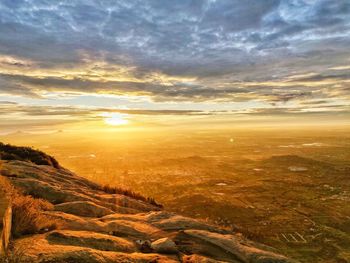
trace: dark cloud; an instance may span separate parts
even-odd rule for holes
[[[17,103],[16,102],[8,101],[0,101],[0,105],[17,105]]]
[[[322,105],[327,104],[333,101],[329,100],[311,100],[309,101],[301,101],[300,104],[305,105]]]
[[[309,99],[339,96],[345,97],[349,90],[349,86],[339,87],[335,91],[329,88],[329,84],[319,85],[311,87],[296,83],[301,82],[307,82],[318,81],[332,78],[329,76],[315,76],[299,78],[286,81],[286,83],[292,83],[288,87],[278,86],[279,82],[275,84],[264,85],[236,82],[231,84],[228,82],[218,87],[209,82],[190,83],[175,81],[165,84],[161,82],[142,82],[120,81],[95,81],[82,78],[65,79],[58,77],[33,77],[21,75],[3,74],[0,73],[0,83],[4,84],[0,90],[6,94],[24,95],[36,98],[40,98],[40,91],[61,92],[69,93],[73,92],[93,94],[98,93],[107,93],[117,95],[123,94],[136,95],[148,95],[155,101],[192,101],[196,102],[209,101],[237,101],[260,100],[272,103],[304,99]]]
[[[350,80],[350,71],[348,72],[347,72],[336,74],[316,74],[311,76],[294,79],[293,81],[312,82],[316,82],[326,80],[335,80],[337,81]]]
[[[307,109],[309,110],[304,110],[306,109],[301,107],[293,108],[286,107],[264,108],[258,108],[248,111],[240,113],[243,114],[250,115],[275,116],[285,116],[289,115],[290,116],[313,115],[328,115],[330,110],[334,113],[338,113],[345,114],[350,117],[350,105],[327,105],[329,106],[315,107],[311,107]]]
[[[75,60],[74,54],[79,48],[93,51],[124,52],[130,56],[136,55],[133,60],[170,68],[173,61],[186,59],[186,63],[194,60],[198,63],[212,60],[206,58],[211,53],[217,57],[231,62],[237,58],[231,56],[227,59],[225,52],[234,52],[239,50],[248,57],[247,46],[253,45],[253,49],[269,43],[284,36],[295,35],[309,29],[326,30],[339,24],[339,30],[346,31],[341,26],[349,22],[348,17],[350,5],[347,0],[331,1],[297,1],[291,0],[285,1],[273,0],[257,1],[253,0],[241,1],[232,0],[226,1],[136,1],[41,1],[16,1],[15,6],[12,2],[2,1],[1,8],[2,16],[0,28],[2,34],[1,47],[10,51],[42,60],[54,59],[55,62]]]
[[[176,82],[170,85],[165,85],[161,83],[128,82],[124,81],[94,81],[77,78],[73,79],[66,79],[53,77],[39,78],[18,75],[0,74],[0,81],[2,80],[9,83],[16,83],[22,87],[28,87],[23,89],[22,94],[25,90],[25,93],[39,95],[35,93],[37,90],[56,91],[70,91],[90,93],[103,92],[108,92],[114,94],[125,94],[123,93],[137,94],[141,93],[150,95],[157,100],[169,100],[170,97],[173,100],[179,99],[186,100],[205,100],[218,98],[249,92],[246,90],[232,87],[223,89],[218,89],[202,86],[204,85],[190,85],[186,83],[182,83]]]
[[[153,1],[131,0],[117,1],[101,0],[52,1],[46,0],[2,0],[0,4],[0,55],[14,56],[20,60],[2,62],[5,66],[20,68],[31,67],[20,59],[34,62],[32,67],[39,70],[58,69],[74,70],[100,60],[111,66],[132,67],[131,75],[138,81],[88,80],[82,76],[69,79],[55,76],[33,76],[23,75],[19,72],[2,72],[0,76],[0,93],[40,98],[44,92],[55,91],[121,94],[125,93],[144,94],[152,97],[154,101],[197,101],[214,100],[241,101],[255,99],[274,103],[302,99],[321,99],[327,96],[345,95],[348,90],[343,82],[349,80],[349,71],[335,74],[329,68],[348,64],[350,39],[350,2],[346,0],[266,0],[262,1],[252,0],[239,1],[235,0],[157,0]],[[332,91],[319,84],[317,88],[301,84],[282,87],[248,84],[252,82],[285,82],[288,76],[315,72],[312,76],[287,81],[319,82],[326,80],[338,81],[342,87],[333,87]],[[143,79],[154,72],[177,77],[193,77],[194,81],[173,80],[164,85],[161,81],[147,81]],[[335,93],[334,89],[339,89],[341,93]]]
[[[200,27],[203,31],[215,31],[219,28],[226,32],[226,33],[240,31],[247,29],[255,29],[260,27],[263,17],[274,9],[278,7],[280,0],[268,0],[262,1],[248,0],[244,1],[234,0],[229,1],[209,1],[208,7],[201,20]]]
[[[39,117],[46,121],[48,119],[59,119],[65,116],[64,120],[68,123],[74,121],[91,120],[102,119],[106,113],[116,113],[132,115],[159,116],[199,116],[222,115],[230,115],[238,117],[242,115],[263,116],[282,116],[289,115],[293,116],[304,115],[325,114],[331,111],[337,113],[350,114],[350,104],[338,105],[308,105],[307,107],[301,106],[290,106],[267,108],[255,107],[255,108],[240,110],[242,109],[233,110],[219,111],[215,110],[211,111],[193,110],[168,110],[164,109],[156,110],[134,109],[119,109],[98,107],[92,108],[85,108],[69,106],[43,106],[4,104],[0,104],[0,114],[13,114],[22,115],[22,119],[26,120],[30,120],[34,117]],[[12,119],[3,119],[7,122]],[[60,123],[64,123],[63,119]]]
[[[65,116],[69,117],[78,118],[82,117],[87,118],[89,117],[94,118],[94,117],[99,118],[98,115],[104,113],[117,113],[133,115],[207,115],[211,113],[207,112],[198,110],[170,110],[164,109],[156,110],[134,109],[126,109],[104,108],[99,107],[91,108],[85,108],[69,106],[44,106],[22,105],[16,103],[8,102],[0,102],[0,113],[19,113],[25,116],[39,116],[43,117],[52,116]]]
[[[16,81],[12,79],[5,78],[0,76],[0,95],[3,94],[8,94],[20,96],[26,96],[36,98],[40,98],[40,96],[29,88],[22,85]]]

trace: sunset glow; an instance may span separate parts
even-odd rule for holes
[[[350,39],[349,1],[296,1],[292,0],[274,1],[181,1],[176,3],[125,1],[91,1],[87,3],[59,1],[30,1],[4,1],[0,3],[1,20],[0,25],[0,109],[1,133],[63,129],[68,126],[79,125],[98,119],[96,123],[105,122],[108,126],[129,125],[128,119],[118,114],[130,114],[135,122],[161,127],[172,125],[175,129],[179,123],[206,123],[209,128],[214,124],[240,126],[280,125],[281,121],[288,125],[349,125],[349,74],[350,66],[349,43]],[[107,112],[116,115],[104,117],[100,112]]]
[[[116,113],[113,113],[109,114],[103,114],[105,123],[109,125],[114,126],[125,125],[129,123],[129,121],[125,118],[127,118],[126,115]]]
[[[253,262],[350,263],[350,0],[45,0],[0,0],[0,223],[0,235],[3,228],[0,262],[18,262],[17,257],[29,262]]]

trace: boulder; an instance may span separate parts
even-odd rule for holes
[[[34,235],[36,236],[26,237],[15,241],[14,246],[18,248],[26,248],[24,253],[19,252],[21,262],[46,263],[106,263],[145,262],[157,262],[162,263],[179,262],[176,258],[169,255],[161,255],[153,253],[124,252],[106,251],[95,249],[83,246],[63,245],[60,241],[57,245],[54,240],[49,240],[43,235]]]
[[[105,251],[130,252],[135,252],[136,248],[134,244],[127,240],[122,238],[104,234],[88,231],[81,231],[61,230],[57,230],[47,234],[46,238],[50,243],[59,244],[67,246],[74,246],[85,247]]]
[[[151,247],[154,251],[158,253],[173,254],[178,252],[178,250],[174,241],[169,238],[165,237],[167,238],[162,238],[155,241],[151,243]]]
[[[194,238],[204,241],[222,249],[223,250],[228,252],[242,262],[249,263],[285,263],[294,262],[283,256],[270,251],[259,249],[261,248],[251,246],[244,242],[241,237],[236,237],[235,235],[214,233],[202,230],[185,230],[184,233]]]
[[[226,261],[220,261],[206,257],[199,255],[194,254],[192,255],[184,255],[182,258],[182,262],[185,263],[223,263]]]

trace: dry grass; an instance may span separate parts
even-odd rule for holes
[[[10,243],[11,248],[10,249],[10,250],[6,256],[0,256],[0,263],[28,263],[33,262],[26,259],[25,260],[26,250],[32,246],[35,246],[35,244],[28,245],[24,246],[20,246],[16,248],[12,247]]]
[[[24,254],[19,252],[15,253],[14,254],[11,250],[7,256],[0,256],[0,263],[20,263],[29,262],[24,260],[23,258]]]
[[[247,227],[243,228],[240,228],[239,231],[246,238],[254,241],[263,243],[270,234],[271,236],[271,232],[268,232],[268,233],[262,229],[260,229],[256,227]]]
[[[15,194],[11,199],[12,210],[13,214],[12,223],[12,234],[15,238],[23,235],[39,233],[43,231],[51,230],[56,228],[56,222],[52,221],[52,220],[42,212],[53,210],[53,205],[45,200],[41,199],[37,199],[30,196],[26,196],[18,194]]]
[[[49,202],[45,200],[31,197],[33,196],[24,195],[20,193],[8,182],[6,178],[0,176],[0,185],[3,190],[8,198],[12,208],[12,234],[15,238],[23,235],[39,233],[45,229],[50,230],[56,228],[57,222],[52,221],[48,216],[42,212],[47,211],[53,210],[54,206]]]
[[[16,191],[12,185],[10,183],[7,178],[1,175],[1,172],[0,174],[0,190],[2,194],[9,198],[9,197],[13,195]],[[1,169],[1,160],[0,162],[0,171]]]
[[[8,183],[7,179],[0,175],[0,219],[2,218],[8,205],[8,194],[11,190],[12,188],[10,184]],[[0,220],[0,231],[1,233],[2,221],[2,220]],[[0,163],[0,170],[1,168],[1,161]]]
[[[48,231],[56,228],[57,222],[51,219],[43,213],[44,211],[53,210],[54,206],[45,200],[34,198],[30,196],[26,196],[17,191],[10,183],[7,178],[0,175],[0,186],[1,192],[3,192],[11,205],[12,209],[12,227],[11,231],[14,238],[19,237],[23,235],[39,233],[43,231]],[[10,249],[6,256],[0,256],[0,263],[20,263],[29,262],[24,259],[25,253],[25,248],[12,248],[10,242]],[[1,161],[0,163],[0,169],[1,167]]]
[[[155,201],[155,199],[148,197],[146,197],[138,193],[131,190],[118,187],[112,187],[108,185],[104,185],[106,186],[102,186],[100,190],[110,194],[119,194],[127,196],[137,200],[140,200],[148,203],[160,208],[163,208],[163,206]]]

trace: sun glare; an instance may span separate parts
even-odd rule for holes
[[[104,120],[105,123],[109,125],[114,126],[125,125],[129,123],[128,119],[127,121],[127,116],[126,114],[112,113],[105,113],[107,114],[103,114]]]

